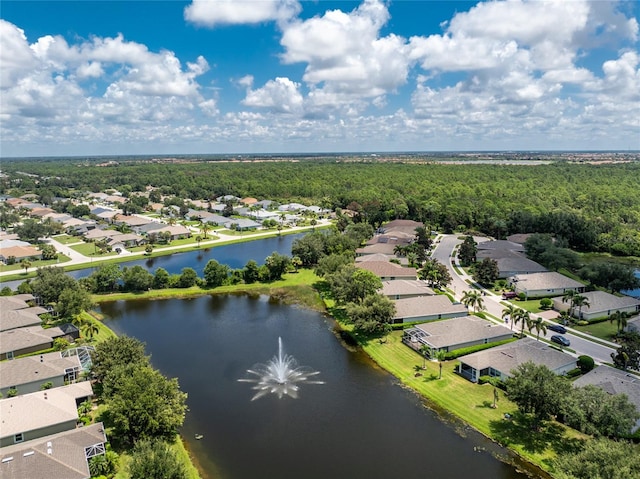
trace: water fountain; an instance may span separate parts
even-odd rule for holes
[[[282,340],[279,336],[278,343],[279,347],[277,356],[274,356],[267,364],[256,364],[253,368],[246,371],[258,378],[245,378],[237,380],[243,382],[256,383],[252,388],[258,392],[253,396],[252,401],[268,394],[275,394],[280,398],[287,396],[293,398],[297,398],[300,383],[313,384],[325,384],[321,381],[309,380],[310,377],[317,375],[320,371],[313,371],[309,368],[298,366],[295,358],[283,352]]]

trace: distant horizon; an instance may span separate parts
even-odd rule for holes
[[[195,154],[253,155],[331,152],[566,151],[640,151],[640,2],[627,0],[474,0],[258,0],[87,1],[73,0],[3,0],[0,22],[0,158],[59,157]]]
[[[393,151],[335,151],[313,152],[289,152],[233,153],[145,153],[125,154],[65,155],[33,156],[0,156],[0,160],[56,159],[94,159],[117,158],[150,158],[165,159],[191,157],[234,157],[238,158],[267,157],[309,157],[332,156],[364,156],[368,157],[384,155],[458,155],[491,154],[501,155],[510,154],[520,155],[525,154],[539,154],[543,155],[564,154],[611,154],[640,155],[640,150],[606,150],[601,150],[441,150],[405,151],[401,150]]]

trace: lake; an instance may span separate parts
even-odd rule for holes
[[[105,323],[119,334],[126,334],[144,341],[154,366],[170,377],[178,377],[182,389],[188,393],[188,412],[182,432],[189,448],[209,478],[237,479],[264,478],[294,479],[387,478],[514,479],[527,477],[512,466],[498,461],[488,451],[507,453],[469,428],[460,427],[464,437],[425,406],[417,395],[401,386],[392,376],[376,367],[364,353],[347,349],[333,332],[333,321],[315,312],[271,302],[266,296],[214,295],[185,300],[133,301],[102,304],[99,309],[106,317]],[[321,372],[316,378],[325,384],[303,384],[296,399],[271,395],[252,401],[255,392],[248,383],[238,382],[255,363],[264,363],[277,354],[279,336],[287,353],[295,357],[299,364]],[[203,434],[202,440],[195,440],[195,434]]]

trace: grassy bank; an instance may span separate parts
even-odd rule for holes
[[[296,273],[286,273],[281,280],[268,283],[260,283],[231,285],[208,289],[204,289],[196,286],[189,288],[176,288],[152,290],[138,293],[120,293],[93,295],[92,300],[97,303],[126,300],[150,300],[193,297],[210,294],[241,294],[268,295],[286,304],[299,304],[310,309],[324,311],[324,305],[313,286],[319,279],[312,270],[301,270]]]
[[[391,332],[385,341],[372,340],[361,344],[362,348],[376,363],[399,379],[405,385],[411,388],[430,401],[441,414],[451,414],[498,443],[512,450],[524,460],[540,468],[547,473],[552,473],[551,460],[567,448],[567,445],[584,436],[574,430],[554,422],[550,423],[541,431],[535,433],[531,430],[527,421],[522,420],[515,404],[508,400],[503,391],[498,390],[499,398],[494,409],[494,387],[488,384],[480,385],[471,383],[454,372],[456,360],[442,362],[442,376],[440,380],[440,366],[437,362],[427,361],[425,370],[421,369],[424,363],[422,357],[401,342],[402,331]],[[508,414],[513,418],[507,421],[504,414]]]

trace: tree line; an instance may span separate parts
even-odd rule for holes
[[[466,165],[366,162],[345,162],[317,159],[312,161],[243,163],[197,162],[186,164],[122,161],[117,167],[99,168],[86,161],[80,167],[77,160],[38,161],[7,161],[2,169],[10,174],[0,182],[0,192],[13,194],[36,193],[42,201],[52,201],[57,196],[72,196],[84,191],[102,191],[114,188],[126,193],[144,191],[147,185],[157,187],[162,194],[194,199],[211,199],[228,194],[316,204],[331,208],[347,208],[355,212],[357,220],[377,226],[390,219],[410,218],[444,231],[455,231],[462,227],[486,233],[498,238],[515,233],[547,233],[566,240],[569,247],[578,251],[602,251],[625,256],[640,256],[640,165],[636,163],[600,165],[558,163],[531,166],[511,165]],[[18,171],[39,174],[40,178],[18,175]]]

